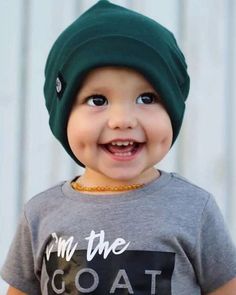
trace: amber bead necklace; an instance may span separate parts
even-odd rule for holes
[[[144,184],[134,184],[126,185],[108,186],[84,186],[75,181],[74,180],[71,184],[72,188],[76,190],[76,191],[89,192],[117,192],[128,191],[138,189],[144,186]]]

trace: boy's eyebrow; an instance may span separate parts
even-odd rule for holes
[[[81,88],[80,92],[92,92],[97,93],[95,92],[99,92],[103,91],[102,92],[110,90],[109,89],[109,87],[104,86],[100,86],[94,87],[86,86],[82,88]]]
[[[98,86],[94,87],[86,86],[81,88],[78,94],[78,96],[82,94],[83,95],[94,93],[96,94],[104,93],[108,93],[109,95],[109,92],[113,91],[113,88],[110,86]],[[141,84],[136,88],[136,92],[138,93],[147,92],[154,92],[158,94],[158,90],[157,92],[152,86],[145,84]]]
[[[109,95],[109,92],[107,88],[105,87],[85,87],[80,89],[77,95],[77,99],[81,99],[87,96],[94,95],[94,94],[98,94]]]

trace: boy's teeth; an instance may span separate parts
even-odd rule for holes
[[[114,155],[119,156],[123,156],[123,157],[127,156],[131,156],[133,154],[139,149],[140,145],[139,143],[132,141],[113,141],[108,144],[105,145],[105,149]]]
[[[128,141],[124,142],[116,141],[118,142],[111,142],[112,145],[116,145],[120,146],[125,145],[123,146],[133,145],[133,142],[132,141]]]

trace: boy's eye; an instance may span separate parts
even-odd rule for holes
[[[107,100],[105,96],[101,95],[94,94],[96,95],[92,95],[87,98],[86,101],[89,106],[100,106],[107,105]]]
[[[137,97],[136,102],[142,104],[151,104],[159,102],[160,99],[159,98],[157,94],[153,93],[145,93],[141,94],[141,95]]]

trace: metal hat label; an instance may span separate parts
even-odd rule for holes
[[[55,85],[56,89],[57,96],[60,100],[63,95],[66,85],[65,80],[64,80],[62,75],[59,71],[57,76]]]
[[[59,78],[57,76],[56,83],[56,89],[57,93],[60,93],[62,89],[62,84]]]

